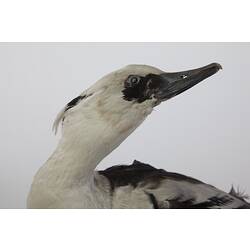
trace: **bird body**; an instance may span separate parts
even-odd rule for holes
[[[54,124],[55,131],[62,122],[62,136],[56,149],[51,156],[35,175],[27,201],[28,208],[246,208],[250,205],[242,199],[226,193],[193,178],[174,173],[170,173],[164,170],[154,168],[146,164],[136,161],[130,166],[115,166],[103,171],[95,171],[97,165],[118,146],[141,124],[157,105],[179,94],[218,71],[221,66],[217,64],[212,64],[198,69],[174,73],[166,73],[154,67],[143,65],[131,65],[109,74],[98,81],[91,87],[70,102],[66,106],[59,114]]]

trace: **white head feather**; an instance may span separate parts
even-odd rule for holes
[[[159,74],[164,72],[152,66],[144,65],[129,65],[125,67],[110,73],[99,80],[93,85],[89,88],[80,94],[79,97],[84,97],[87,99],[91,96],[95,96],[94,101],[96,102],[105,100],[106,105],[110,104],[109,107],[111,108],[110,112],[112,111],[112,107],[117,106],[115,105],[120,105],[127,109],[132,108],[131,103],[123,100],[122,95],[122,90],[124,87],[124,82],[129,75],[137,75],[144,76],[148,74]],[[66,108],[69,107],[66,105],[59,113],[56,118],[53,124],[53,130],[56,134],[60,124],[71,110]],[[145,114],[149,114],[153,107],[151,103],[153,101],[150,101],[145,104],[138,105],[145,109]],[[85,102],[84,98],[78,103]],[[123,106],[122,103],[125,105]]]

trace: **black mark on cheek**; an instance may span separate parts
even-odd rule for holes
[[[146,89],[146,85],[145,81],[142,80],[141,82],[133,86],[129,87],[126,84],[124,90],[122,91],[124,96],[124,99],[128,101],[136,100],[136,101],[140,103],[146,100],[148,98],[145,95]]]
[[[128,86],[125,82],[124,86],[124,90],[122,91],[124,95],[124,99],[128,101],[136,101],[140,103],[144,102],[145,100],[152,99],[152,95],[158,91],[162,85],[163,84],[163,80],[161,76],[153,74],[149,74],[144,77],[141,77],[141,79],[139,83],[133,86]]]
[[[160,84],[159,81],[157,81],[150,79],[148,83],[147,84],[148,88],[151,89],[155,89],[159,88]]]

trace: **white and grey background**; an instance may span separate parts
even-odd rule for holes
[[[51,130],[54,118],[64,105],[105,74],[129,64],[146,64],[158,67],[167,71],[177,71],[195,68],[214,62],[222,64],[223,70],[186,92],[157,107],[144,123],[118,148],[102,161],[98,168],[102,169],[116,164],[125,163],[129,164],[135,159],[151,164],[156,167],[192,176],[229,192],[232,183],[250,195],[250,43],[245,43],[0,43],[0,93],[1,115],[0,144],[0,208],[25,208],[26,199],[32,179],[37,170],[47,159],[56,147],[60,134],[54,136]]]

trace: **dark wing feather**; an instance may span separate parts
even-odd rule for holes
[[[191,183],[202,183],[202,182],[194,178],[179,174],[178,173],[168,172],[162,169],[157,169],[149,165],[135,160],[132,165],[119,165],[111,167],[103,171],[98,172],[108,178],[111,184],[112,189],[120,186],[131,185],[135,188],[138,184],[142,184],[143,182],[147,183],[147,181],[152,183],[159,184],[160,181],[167,178],[182,181],[187,181]]]
[[[106,177],[110,184],[110,191],[113,198],[113,204],[122,204],[122,206],[128,208],[132,206],[136,208],[138,203],[138,207],[167,208],[186,208],[190,209],[213,208],[250,208],[250,204],[243,200],[230,194],[224,192],[210,185],[204,183],[196,179],[181,174],[168,172],[162,169],[157,169],[147,164],[142,163],[138,161],[134,161],[132,165],[124,165],[114,166],[103,171],[99,171],[99,174]]]

